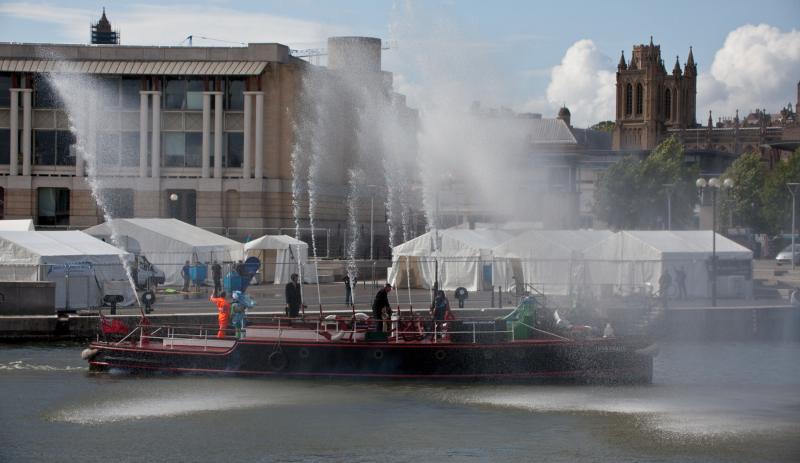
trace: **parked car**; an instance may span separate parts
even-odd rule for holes
[[[132,270],[132,275],[138,289],[154,289],[157,285],[164,284],[165,280],[165,276],[164,272],[148,261],[146,257],[142,255],[137,255],[135,264]]]
[[[776,261],[777,265],[786,264],[792,264],[792,245],[791,245],[785,247],[782,251],[778,253],[776,257]],[[800,244],[795,244],[794,254],[795,264],[800,264]]]

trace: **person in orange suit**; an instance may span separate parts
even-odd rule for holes
[[[212,293],[210,300],[216,305],[218,312],[218,318],[219,330],[217,334],[218,338],[225,338],[225,330],[229,327],[230,319],[230,303],[225,298],[226,294],[225,291],[221,291],[218,296],[216,293]]]

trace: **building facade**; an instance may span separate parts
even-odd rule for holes
[[[79,153],[66,109],[48,76],[54,73],[70,73],[88,76],[104,90],[95,112],[100,122],[86,149],[113,161],[97,172],[110,174],[112,186],[102,191],[114,217],[171,217],[234,236],[257,236],[260,230],[289,232],[295,228],[292,187],[292,154],[295,138],[294,130],[304,75],[312,65],[291,55],[286,45],[261,43],[238,47],[184,47],[0,44],[0,218],[33,218],[39,227],[53,226],[77,228],[87,227],[104,221],[90,190],[87,161]],[[327,231],[346,222],[347,212],[340,197],[329,200]],[[376,223],[384,224],[383,212],[378,210]],[[347,47],[348,40],[334,43]],[[347,51],[333,50],[343,57]],[[370,210],[359,214],[368,218]],[[375,233],[386,234],[381,227]]]

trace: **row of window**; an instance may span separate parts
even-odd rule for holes
[[[219,88],[223,93],[223,102],[225,110],[243,110],[244,104],[245,78],[235,78],[211,77],[205,79],[193,77],[161,77],[160,81],[162,108],[168,110],[202,110],[202,94],[207,84],[209,89]],[[140,90],[151,90],[152,80],[135,77],[96,77],[97,89],[102,107],[135,110],[140,107]],[[63,104],[56,91],[45,76],[37,75],[32,78],[33,98],[33,108],[62,109]],[[0,75],[0,107],[10,107],[11,75]],[[212,109],[214,104],[214,98],[212,98]]]
[[[64,226],[69,225],[70,211],[70,190],[66,188],[41,187],[36,190],[36,224],[42,226]],[[169,216],[192,224],[196,223],[196,192],[192,190],[169,190],[163,193],[165,198],[170,198],[167,209]],[[129,218],[134,217],[134,191],[130,189],[100,189],[99,194],[102,202],[111,216],[117,218]],[[0,200],[3,192],[0,187]]]
[[[75,136],[69,131],[45,130],[34,130],[32,142],[33,164],[43,166],[70,166],[75,164],[77,154]],[[135,167],[139,165],[139,132],[100,132],[97,136],[96,152],[98,164],[104,166]],[[166,167],[202,167],[202,134],[198,132],[162,132],[162,165]],[[243,132],[228,132],[223,141],[223,166],[235,168],[242,166],[244,142]],[[9,164],[10,140],[10,130],[0,128],[0,164]],[[210,147],[213,156],[214,135],[211,134]],[[148,152],[151,145],[148,140]],[[23,134],[20,130],[20,141]]]
[[[625,115],[629,116],[633,114],[634,104],[634,94],[632,84],[628,83],[625,90]],[[672,106],[673,96],[671,91],[669,88],[665,90],[664,97],[664,115],[667,120],[672,119]],[[643,113],[643,87],[641,83],[636,83],[635,102],[635,106],[636,114],[639,115]]]

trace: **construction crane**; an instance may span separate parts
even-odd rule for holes
[[[196,38],[206,40],[232,44],[243,45],[247,45],[246,43],[242,42],[219,39],[202,36],[189,35],[181,42],[177,45],[182,46],[188,42],[188,46],[192,47],[193,43],[193,39]]]

